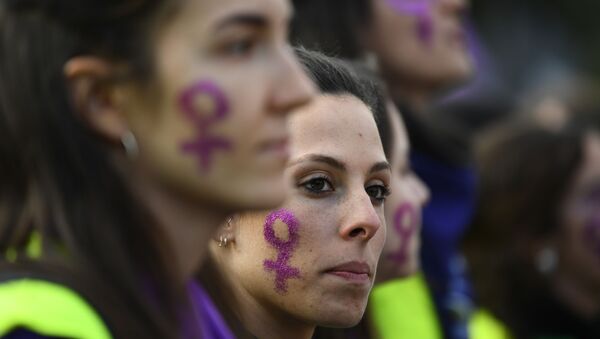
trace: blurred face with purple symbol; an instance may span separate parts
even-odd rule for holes
[[[463,15],[467,6],[467,0],[371,0],[372,20],[364,38],[367,49],[376,55],[381,74],[392,86],[409,87],[419,86],[432,91],[466,80],[474,70],[468,50],[466,34],[463,23]]]
[[[175,14],[181,17],[157,31],[154,55],[156,66],[156,80],[149,86],[155,95],[131,95],[140,89],[133,89],[123,97],[129,106],[127,121],[140,149],[137,160],[139,166],[148,169],[145,174],[159,186],[186,200],[226,209],[264,208],[278,205],[285,197],[282,173],[289,154],[286,122],[289,112],[301,105],[307,103],[314,93],[313,85],[303,73],[287,43],[287,28],[292,9],[286,0],[207,0],[185,2],[185,8]]]
[[[310,337],[315,326],[346,327],[355,325],[362,317],[375,276],[378,260],[385,241],[384,201],[389,192],[390,170],[371,110],[360,100],[350,95],[320,95],[309,105],[291,117],[289,126],[291,131],[291,156],[284,174],[290,190],[285,204],[274,210],[240,215],[227,227],[232,243],[226,251],[211,245],[219,265],[231,279],[237,293],[244,321],[254,335],[266,335],[261,325],[273,320],[273,314],[277,314],[274,323],[289,325],[300,337]]]
[[[408,276],[417,272],[419,268],[419,252],[422,210],[429,198],[429,191],[425,184],[411,170],[408,156],[410,147],[406,130],[400,115],[393,103],[388,103],[388,113],[391,124],[394,142],[390,159],[392,174],[391,188],[392,194],[386,199],[385,208],[387,231],[387,237],[384,249],[379,262],[377,277],[377,283],[388,280]]]

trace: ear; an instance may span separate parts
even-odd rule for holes
[[[227,218],[225,223],[222,224],[217,230],[213,238],[218,244],[223,239],[227,239],[227,244],[234,244],[236,239],[235,235],[236,233],[235,231],[237,227],[237,223],[239,219],[238,217],[234,215]]]
[[[114,79],[117,74],[117,66],[102,58],[90,56],[81,56],[70,59],[65,65],[63,70],[71,91],[71,96],[75,109],[81,120],[89,126],[92,130],[113,143],[120,143],[121,137],[129,131],[128,125],[120,106],[116,92],[116,85]]]

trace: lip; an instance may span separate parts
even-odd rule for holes
[[[324,273],[338,277],[346,280],[351,282],[360,283],[367,283],[371,281],[372,275],[372,271],[370,267],[367,263],[360,261],[350,261],[333,267],[325,270]]]

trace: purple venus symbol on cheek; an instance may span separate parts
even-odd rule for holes
[[[400,246],[395,252],[388,255],[388,259],[396,262],[399,264],[405,263],[407,259],[410,242],[417,230],[419,223],[420,217],[413,206],[407,203],[403,203],[396,211],[394,218],[394,229],[400,238]]]
[[[288,263],[295,248],[298,244],[299,238],[298,231],[299,225],[298,221],[291,211],[284,209],[280,209],[269,214],[266,218],[264,228],[264,236],[267,242],[277,250],[277,258],[275,261],[271,260],[264,260],[263,264],[264,268],[267,272],[275,272],[275,288],[278,293],[282,294],[287,292],[287,279],[300,278],[300,273],[299,269],[292,267]],[[288,237],[287,241],[280,239],[275,233],[273,226],[277,220],[281,220],[288,228]]]
[[[592,216],[589,220],[584,227],[583,238],[584,242],[588,244],[592,249],[595,253],[598,258],[600,258],[600,214],[595,214],[597,215]]]
[[[431,17],[431,0],[387,0],[387,3],[397,12],[403,14],[414,16],[417,18],[417,34],[420,40],[426,43],[430,43],[433,35],[433,21]]]
[[[224,94],[218,86],[210,81],[201,81],[192,85],[184,90],[179,97],[179,105],[186,118],[195,125],[198,135],[196,139],[192,141],[184,142],[181,146],[182,152],[193,154],[198,157],[200,168],[204,171],[208,170],[211,166],[212,156],[215,151],[220,149],[224,151],[232,149],[231,143],[226,139],[209,135],[209,130],[210,126],[226,118],[229,111],[229,107]],[[207,107],[198,107],[200,99],[206,99],[205,103]]]

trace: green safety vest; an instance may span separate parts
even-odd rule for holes
[[[408,338],[431,339],[442,339],[443,337],[433,302],[422,274],[417,274],[408,278],[395,280],[377,285],[372,290],[369,302],[369,311],[374,329],[380,339],[403,339]]]
[[[474,313],[469,322],[469,333],[471,339],[513,339],[506,327],[490,313],[484,309],[480,309]]]
[[[6,281],[0,283],[0,337],[5,336],[15,329],[23,328],[42,335],[49,336],[88,339],[112,339],[110,332],[100,316],[81,296],[72,290],[62,285],[44,280],[29,278],[20,278]]]

